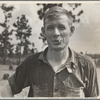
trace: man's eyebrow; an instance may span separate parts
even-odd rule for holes
[[[60,24],[57,26],[64,26],[66,25]]]
[[[47,25],[47,27],[50,26],[55,26],[51,24],[52,25]]]

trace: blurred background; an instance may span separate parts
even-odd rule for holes
[[[17,66],[28,56],[32,54],[34,54],[43,50],[47,47],[47,45],[46,41],[41,32],[41,28],[43,25],[43,17],[45,13],[50,7],[57,6],[62,6],[69,11],[73,19],[73,24],[75,27],[75,31],[70,40],[70,44],[69,44],[72,49],[82,54],[84,54],[90,56],[94,61],[96,63],[98,78],[99,84],[100,82],[100,34],[100,10],[99,12],[100,6],[100,2],[72,2],[59,2],[57,3],[52,1],[51,3],[47,2],[28,2],[16,2],[18,1],[10,2],[1,2],[0,0],[0,92],[2,88],[7,82],[8,77],[12,75],[15,71]],[[19,94],[14,96],[21,97],[27,97],[28,89],[30,88],[26,88]]]

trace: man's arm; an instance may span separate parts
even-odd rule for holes
[[[89,62],[88,60],[88,64],[87,68],[85,67],[86,72],[87,70],[87,79],[88,79],[86,87],[86,95],[85,93],[86,97],[96,97],[100,94],[99,93],[98,81],[97,76],[96,65],[92,59],[91,58]]]
[[[6,86],[2,88],[1,92],[1,96],[4,97],[14,97],[14,95],[8,82],[7,82]]]

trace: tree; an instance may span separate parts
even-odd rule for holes
[[[8,25],[9,21],[12,17],[12,13],[11,12],[13,11],[14,7],[12,6],[7,6],[6,4],[2,4],[0,7],[2,9],[5,19],[3,23],[0,23],[0,25],[3,29],[3,30],[0,34],[0,55],[2,59],[4,64],[6,63],[6,59],[10,53],[11,53],[13,49],[12,50],[13,46],[11,43],[11,40],[13,40],[9,37],[12,35],[12,31],[9,31],[10,26]]]
[[[28,55],[30,53],[30,49],[29,46],[31,43],[27,40],[25,40],[25,43],[23,53],[24,56]]]
[[[71,14],[71,15],[73,19],[74,24],[75,23],[79,23],[80,22],[80,18],[78,18],[82,15],[80,14],[83,14],[83,10],[79,10],[78,13],[75,14],[73,13],[76,9],[77,10],[78,7],[81,6],[81,3],[69,3],[65,6],[68,6],[72,8],[73,9],[68,12]],[[39,14],[39,19],[42,20],[46,11],[52,7],[57,6],[63,7],[62,6],[64,5],[61,3],[56,3],[52,4],[48,3],[50,4],[39,3],[36,5],[41,6],[42,4],[42,8],[40,8],[37,12],[38,16]],[[43,39],[42,40],[45,46],[47,44],[46,41],[46,40],[41,32],[40,35],[39,39]]]
[[[37,48],[35,48],[35,44],[33,43],[31,43],[32,46],[31,53],[34,54],[38,52]]]
[[[20,54],[21,56],[20,52],[20,48],[19,44],[16,44],[15,53],[15,57],[17,58],[17,62],[15,63],[19,64],[20,60]]]
[[[24,49],[24,54],[27,54],[28,52],[28,48],[30,44],[29,40],[28,39],[31,35],[32,28],[28,25],[28,20],[25,15],[20,16],[22,17],[17,17],[17,21],[12,25],[15,27],[14,31],[16,32],[15,37],[16,35],[16,39],[20,42],[15,46],[17,46],[16,49],[16,53],[17,53],[19,57],[18,56],[19,60],[19,64],[21,62],[22,50],[22,46]]]

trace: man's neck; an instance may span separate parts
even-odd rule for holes
[[[67,46],[66,48],[65,48],[62,50],[57,51],[55,50],[50,50],[52,49],[48,48],[47,56],[47,59],[52,66],[59,66],[65,63],[69,55],[68,48]]]

